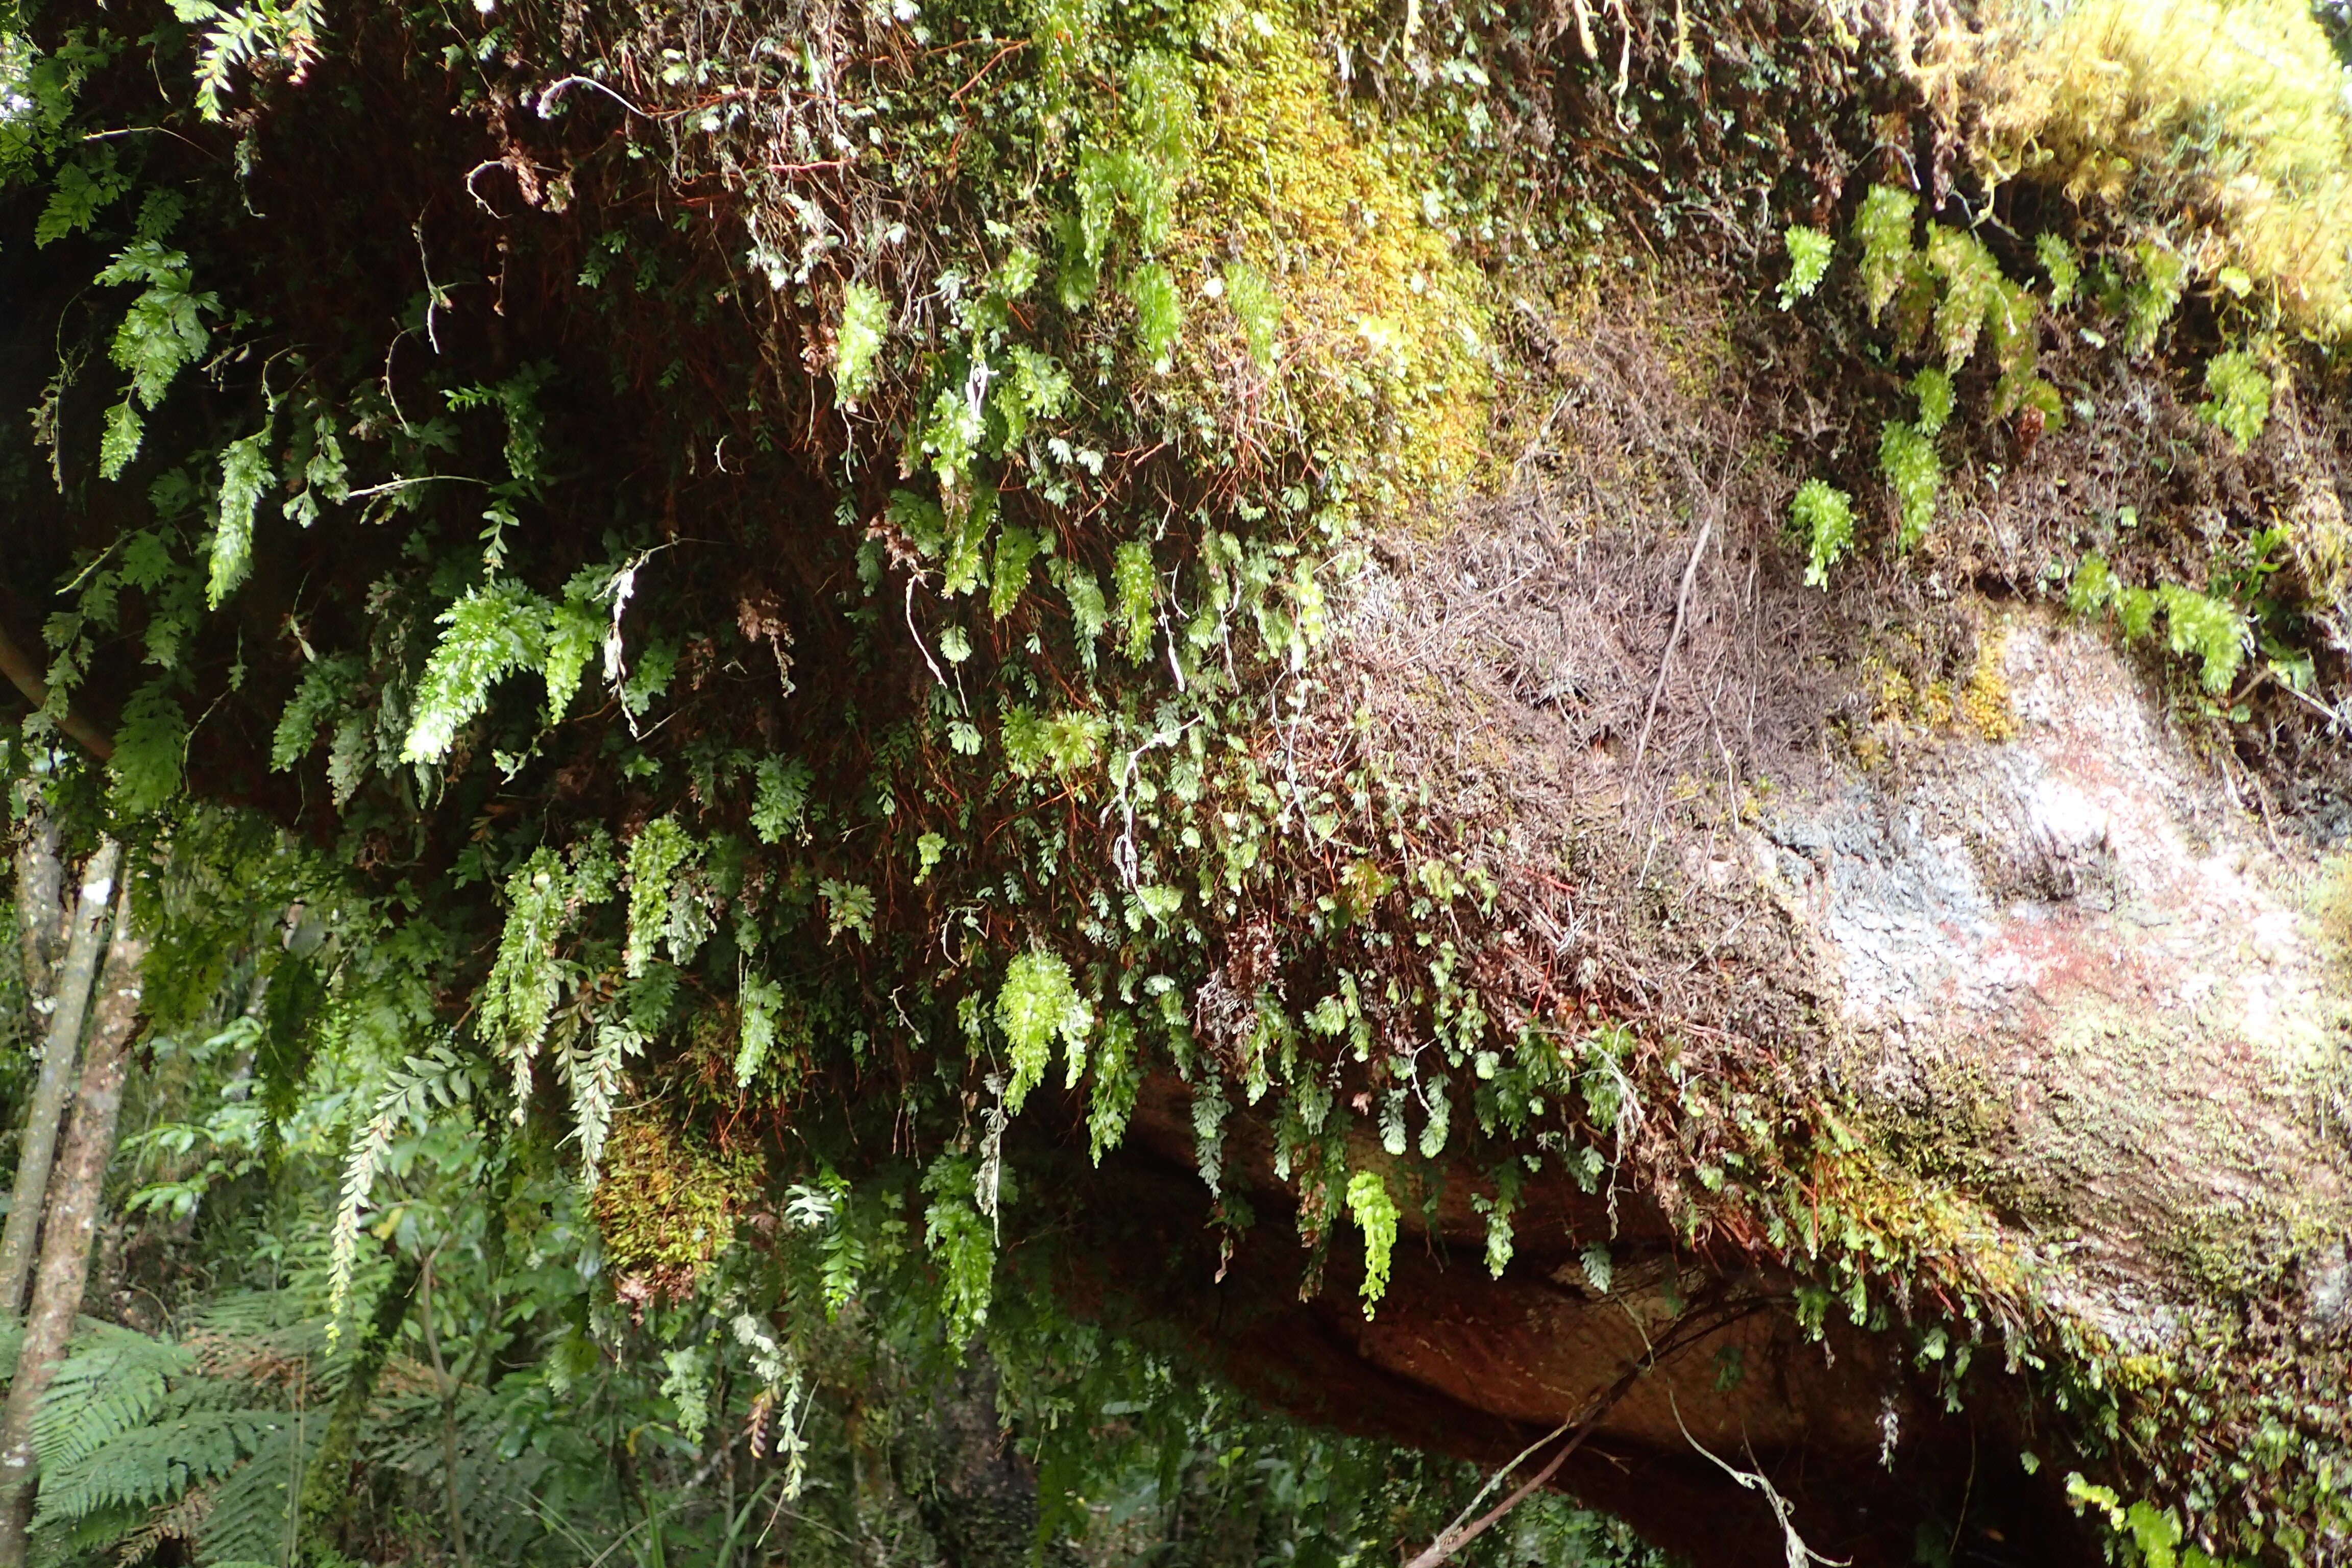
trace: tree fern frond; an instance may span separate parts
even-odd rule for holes
[[[289,1539],[289,1510],[299,1499],[299,1473],[293,1461],[289,1431],[281,1429],[258,1447],[250,1458],[212,1489],[212,1504],[197,1538],[204,1561],[215,1564],[232,1562],[276,1564],[282,1560]]]
[[[44,1474],[35,1527],[79,1520],[110,1505],[145,1507],[175,1500],[190,1486],[226,1476],[274,1434],[289,1426],[291,1417],[280,1410],[192,1410],[175,1418],[125,1432],[93,1453],[85,1464]]]
[[[110,1324],[89,1324],[77,1337],[66,1360],[60,1364],[34,1419],[34,1442],[45,1474],[72,1470],[86,1464],[95,1453],[132,1429],[147,1424],[166,1401],[171,1379],[189,1369],[194,1359],[183,1347]]]
[[[153,1508],[139,1529],[121,1536],[116,1556],[117,1568],[130,1568],[147,1560],[165,1540],[194,1542],[213,1504],[213,1490],[207,1487],[190,1490],[175,1501]]]

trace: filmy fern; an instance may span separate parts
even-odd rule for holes
[[[1007,1109],[1016,1113],[1042,1078],[1056,1036],[1066,1043],[1069,1078],[1074,1084],[1084,1070],[1087,1037],[1095,1024],[1093,1011],[1077,992],[1067,964],[1056,955],[1027,952],[1011,961],[996,1000],[995,1016],[1008,1041],[1013,1071],[1003,1094]]]
[[[437,763],[447,754],[458,731],[486,710],[492,686],[519,668],[539,665],[546,653],[547,605],[517,582],[500,581],[469,592],[439,618],[447,630],[429,659],[417,693],[415,716],[403,750],[403,761]]]
[[[1850,496],[1821,479],[1810,479],[1799,487],[1791,504],[1791,530],[1800,544],[1808,552],[1807,585],[1826,588],[1829,569],[1846,555],[1853,546],[1854,523]]]
[[[682,936],[671,916],[678,875],[699,853],[697,844],[671,816],[664,816],[646,823],[631,842],[627,861],[629,898],[624,962],[630,978],[643,976],[663,936],[668,936],[675,954]]]
[[[1896,544],[1906,551],[1918,543],[1932,524],[1943,472],[1932,442],[1917,427],[1900,422],[1889,422],[1884,426],[1880,449],[1881,469],[1896,497],[1901,513]]]
[[[2197,408],[2198,416],[2226,433],[2242,452],[2259,436],[2268,421],[2272,401],[2272,382],[2254,354],[2244,350],[2221,353],[2209,362],[2203,379],[2207,395]]]
[[[1807,226],[1790,225],[1784,232],[1784,242],[1791,268],[1780,291],[1780,309],[1790,310],[1798,300],[1811,297],[1825,276],[1832,255],[1832,241],[1825,232]]]
[[[1345,1194],[1349,1214],[1364,1235],[1365,1271],[1360,1294],[1365,1317],[1370,1318],[1389,1282],[1392,1252],[1397,1236],[1398,1211],[1382,1177],[1374,1171],[1359,1171],[1350,1176]]]
[[[836,398],[844,407],[854,407],[871,387],[877,359],[889,328],[888,304],[878,291],[864,283],[851,283],[845,290],[842,320],[836,334],[835,378]]]
[[[260,431],[231,442],[222,454],[217,520],[211,552],[207,603],[215,609],[243,581],[251,567],[255,508],[271,479],[267,447],[274,431],[268,423]]]

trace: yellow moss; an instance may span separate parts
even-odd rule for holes
[[[1960,719],[1984,740],[1999,742],[2015,736],[2018,727],[2011,705],[2002,657],[2006,628],[1992,628],[1980,634],[1975,666],[1957,701]]]
[[[1189,330],[1175,370],[1184,395],[1230,419],[1244,414],[1307,432],[1315,447],[1355,459],[1389,503],[1439,500],[1471,482],[1483,458],[1491,382],[1486,364],[1488,315],[1481,275],[1456,255],[1423,202],[1425,157],[1406,132],[1389,126],[1369,132],[1350,124],[1337,98],[1328,52],[1287,5],[1221,7],[1212,24],[1223,59],[1198,71],[1205,133],[1165,258],[1188,309],[1207,330]],[[1271,376],[1253,362],[1225,279],[1235,262],[1258,269],[1269,282],[1279,310]]]
[[[747,1155],[722,1155],[660,1120],[625,1115],[616,1119],[604,1150],[604,1169],[591,1203],[608,1263],[628,1294],[638,1300],[688,1294],[703,1270],[731,1243],[737,1216],[757,1197],[761,1172],[758,1160]]]
[[[1978,657],[1967,682],[1956,691],[1951,681],[1938,678],[1921,686],[1878,654],[1863,660],[1863,677],[1873,691],[1872,729],[1884,725],[1937,731],[1963,728],[1990,742],[2010,739],[2017,731],[2000,658],[2005,631],[1997,627],[1979,631]],[[1884,752],[1874,736],[1869,743],[1874,755]],[[1916,649],[1916,639],[1906,639],[1908,646]]]
[[[2000,40],[1986,77],[1986,124],[1998,153],[1993,175],[2021,174],[2060,184],[2074,201],[2137,202],[2154,214],[2186,213],[2192,226],[2182,248],[2200,274],[2212,279],[2233,265],[2275,298],[2286,319],[2324,339],[2352,335],[2352,105],[2347,105],[2342,68],[2303,0],[2094,0],[2047,26],[2016,5],[1992,29]]]
[[[2352,854],[2340,853],[2330,858],[2323,865],[2316,879],[2311,906],[2323,942],[2342,971],[2352,974]]]

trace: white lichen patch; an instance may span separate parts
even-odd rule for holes
[[[1783,808],[1748,837],[1751,863],[1792,917],[1813,932],[1837,987],[1845,1038],[1824,1047],[1822,1066],[1836,1089],[1898,1123],[1916,1124],[1935,1156],[2027,1229],[2113,1283],[2189,1279],[2215,1288],[2288,1274],[2352,1209],[2340,1119],[2347,1020],[2334,960],[2303,910],[2313,867],[2271,838],[2167,727],[2138,679],[2105,641],[2051,616],[2016,615],[1999,643],[2015,723],[2012,738],[1928,737],[1899,780],[1874,773]]]

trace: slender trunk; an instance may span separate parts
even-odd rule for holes
[[[34,795],[17,849],[17,918],[24,965],[26,1000],[32,1026],[27,1035],[39,1034],[47,1017],[63,942],[62,869],[58,826]]]
[[[34,1496],[33,1419],[73,1331],[84,1290],[108,1165],[113,1153],[131,1047],[140,1017],[141,968],[146,943],[132,931],[127,889],[118,896],[113,934],[99,991],[72,1126],[58,1165],[57,1180],[18,1362],[0,1418],[0,1568],[23,1568]]]
[[[58,972],[39,1072],[20,1142],[13,1199],[0,1238],[0,1315],[13,1318],[22,1307],[59,1131],[100,953],[106,945],[107,910],[114,895],[121,847],[104,838],[86,866],[63,963]]]
[[[365,1332],[352,1350],[352,1361],[320,1445],[309,1466],[300,1500],[302,1537],[314,1542],[331,1539],[334,1527],[350,1502],[351,1468],[359,1436],[379,1377],[391,1353],[417,1290],[421,1270],[416,1260],[403,1256],[395,1260],[393,1275],[378,1299]]]
[[[450,1376],[438,1347],[432,1295],[433,1258],[429,1253],[423,1265],[421,1325],[431,1364],[442,1386],[443,1421],[444,1496],[453,1552],[458,1568],[471,1568],[457,1488],[457,1435],[455,1418],[455,1405],[461,1384]]]

